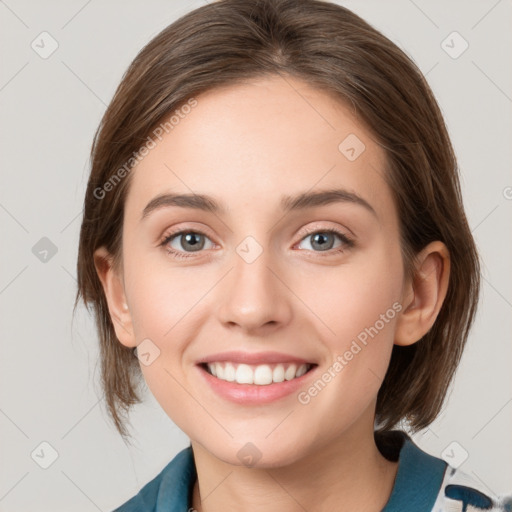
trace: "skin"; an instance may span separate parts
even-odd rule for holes
[[[94,257],[120,343],[133,348],[148,337],[161,352],[149,366],[140,364],[146,383],[166,413],[191,439],[198,474],[192,506],[197,510],[295,511],[382,510],[391,493],[398,465],[385,459],[376,448],[373,435],[376,397],[388,366],[393,344],[407,345],[418,341],[432,326],[446,294],[450,260],[445,245],[434,241],[419,254],[415,276],[405,277],[399,241],[399,220],[391,191],[384,180],[386,154],[347,105],[297,79],[272,77],[212,90],[197,97],[198,104],[134,169],[126,202],[123,229],[123,267],[116,270],[110,264],[110,255],[101,247]],[[374,324],[396,302],[402,309],[307,405],[299,403],[296,392],[272,403],[255,405],[236,404],[219,396],[200,377],[196,362],[204,356],[229,350],[285,352],[319,364],[300,390],[307,390],[349,347],[358,334]],[[284,214],[279,204],[282,193],[288,195],[340,187],[368,201],[375,213],[354,202],[334,203]],[[142,211],[153,197],[166,192],[208,194],[226,206],[225,215],[174,206],[158,209],[141,221]],[[192,252],[179,235],[167,245],[192,257],[175,260],[160,243],[172,229],[205,233],[203,250]],[[328,250],[319,249],[304,228],[320,231],[334,228],[354,239],[354,247],[347,246],[335,235],[328,235]],[[352,162],[337,147],[351,133],[365,144],[365,150]],[[255,239],[263,253],[249,264],[235,250],[248,235]],[[262,455],[253,467],[245,467],[236,454],[250,441]]]

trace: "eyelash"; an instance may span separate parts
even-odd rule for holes
[[[338,236],[342,240],[343,245],[335,249],[331,249],[322,254],[323,251],[314,251],[318,257],[328,257],[343,253],[347,248],[349,249],[355,246],[355,243],[353,239],[344,233],[333,228],[323,229],[314,228],[312,229],[306,229],[306,235],[299,241],[301,242],[307,237],[317,233],[326,234],[333,234]],[[167,246],[173,238],[183,234],[189,234],[191,233],[208,237],[205,233],[197,230],[180,230],[166,235],[160,245],[163,247]],[[188,253],[181,251],[177,251],[168,247],[166,249],[168,254],[175,259],[186,259],[195,257],[192,253]]]

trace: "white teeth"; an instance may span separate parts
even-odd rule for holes
[[[235,377],[235,381],[240,384],[253,384],[254,380],[254,374],[252,370],[248,365],[244,364],[240,364],[236,371]]]
[[[273,380],[273,373],[271,369],[268,365],[260,365],[262,366],[257,366],[254,372],[254,384],[259,385],[264,385],[271,384]]]
[[[296,366],[297,365],[293,364],[289,366],[285,372],[285,379],[288,380],[288,381],[293,379],[296,375]]]
[[[224,371],[224,379],[227,381],[231,382],[235,381],[236,375],[236,370],[232,363],[226,363]]]
[[[299,377],[303,375],[307,372],[307,366],[305,363],[298,368],[296,373],[296,377]]]
[[[303,364],[299,366],[295,364],[278,364],[274,367],[266,364],[253,366],[245,364],[238,364],[229,362],[225,363],[216,362],[207,364],[209,372],[221,380],[243,384],[266,385],[274,383],[278,383],[300,377],[306,373],[312,366],[308,364]]]
[[[272,378],[273,382],[279,383],[284,381],[285,374],[284,367],[283,365],[279,364],[274,368],[273,372],[273,376]]]

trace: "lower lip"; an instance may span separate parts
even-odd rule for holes
[[[198,366],[200,373],[210,387],[220,396],[233,402],[241,404],[262,404],[274,402],[291,394],[298,391],[300,387],[304,385],[305,380],[309,378],[314,371],[316,367],[314,367],[305,374],[300,377],[287,381],[265,385],[240,384],[219,379],[208,373],[203,367]]]

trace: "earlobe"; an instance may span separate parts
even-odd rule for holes
[[[105,247],[101,247],[94,252],[94,262],[96,270],[104,291],[108,306],[111,319],[118,339],[120,343],[128,347],[136,347],[131,316],[127,305],[122,277],[116,271],[112,263],[112,257]]]
[[[450,270],[450,256],[447,247],[441,241],[434,241],[427,246],[416,256],[415,273],[409,281],[404,292],[403,311],[397,321],[395,333],[395,344],[404,346],[413,344],[421,339],[432,327],[438,315],[447,294]]]

